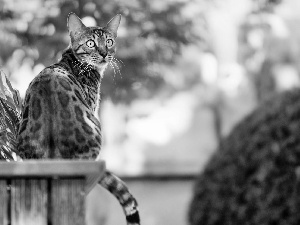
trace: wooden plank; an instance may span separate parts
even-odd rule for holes
[[[8,212],[9,196],[7,186],[7,181],[5,180],[0,180],[0,200],[1,204],[0,209],[0,224],[4,225],[8,225]]]
[[[33,180],[25,179],[16,179],[11,181],[11,225],[47,225],[47,201],[48,197],[47,190],[47,180],[43,179],[31,179]]]
[[[97,174],[93,174],[86,177],[86,185],[85,189],[87,195],[88,194],[100,180],[103,176],[105,172],[105,169],[101,169],[101,171]]]
[[[0,162],[0,177],[4,178],[7,177],[11,178],[12,177],[47,177],[47,176],[51,177],[55,176],[59,177],[66,176],[64,177],[88,176],[93,175],[97,176],[101,171],[105,170],[105,161],[98,161],[80,160],[76,161],[72,160],[27,160],[20,162]]]
[[[52,220],[50,224],[55,225],[85,225],[85,179],[60,179],[58,180],[52,180],[51,189],[51,206],[52,204],[51,212],[51,216],[49,217]]]
[[[85,200],[86,192],[92,189],[95,184],[101,179],[105,171],[105,163],[102,161],[97,161],[49,160],[45,161],[39,160],[30,160],[21,162],[0,162],[0,187],[6,187],[1,189],[0,194],[0,198],[3,207],[0,207],[0,224],[7,225],[10,223],[12,225],[45,225],[49,224],[54,225],[85,225]],[[11,179],[11,191],[9,195],[6,189],[7,185],[5,179]],[[8,215],[9,205],[11,214],[12,215]]]

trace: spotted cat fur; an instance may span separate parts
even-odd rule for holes
[[[100,86],[104,71],[107,66],[113,59],[116,50],[115,43],[115,39],[117,36],[117,31],[121,18],[120,14],[116,16],[104,27],[86,27],[74,13],[71,13],[68,18],[68,24],[71,43],[69,47],[63,53],[60,61],[44,69],[30,84],[25,96],[24,107],[18,135],[18,152],[21,158],[26,159],[97,159],[101,148],[101,126],[96,114],[98,110],[100,99]],[[139,211],[138,213],[137,202],[128,189],[124,182],[110,172],[106,170],[104,178],[98,183],[112,193],[119,201],[122,206],[126,216],[127,224],[132,225],[140,224]]]

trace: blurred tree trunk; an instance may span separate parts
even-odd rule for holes
[[[218,90],[218,93],[215,100],[209,105],[214,119],[214,127],[216,139],[219,146],[224,132],[224,124],[227,122],[222,120],[222,110],[226,105],[227,94],[231,93],[226,93],[229,89],[221,93],[220,87],[218,86],[218,82],[220,82],[220,77],[225,77],[232,74],[230,73],[235,73],[234,68],[235,65],[239,65],[238,60],[239,43],[238,38],[239,27],[240,23],[249,12],[252,2],[249,0],[233,1],[235,0],[226,0],[215,4],[218,5],[207,13],[207,21],[211,37],[210,42],[212,50],[218,62],[218,77],[215,84]]]
[[[276,85],[272,71],[273,64],[270,60],[266,59],[262,64],[260,70],[255,74],[254,75],[254,83],[256,90],[256,94],[258,102],[259,103],[260,103],[269,98],[276,93]]]
[[[217,146],[219,146],[222,138],[222,124],[221,111],[220,107],[221,108],[220,104],[218,102],[212,105],[211,106],[211,110],[213,115],[214,121],[214,128],[217,142]]]

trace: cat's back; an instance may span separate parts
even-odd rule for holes
[[[282,224],[298,224],[300,220],[300,198],[298,194],[300,186],[300,90],[296,89],[291,91],[278,95],[261,105],[234,128],[230,135],[221,142],[219,149],[208,163],[204,171],[197,179],[189,213],[189,220],[191,225],[242,224],[265,224],[269,225]]]
[[[86,103],[84,93],[78,84],[78,81],[65,69],[55,65],[44,69],[40,74],[36,76],[30,84],[27,90],[24,102],[24,107],[18,137],[18,150],[22,158],[71,158],[84,157],[85,153],[91,145],[85,142],[92,140],[85,136],[97,134],[100,133],[97,122],[94,118],[86,118],[91,114],[90,109]],[[101,145],[101,140],[92,142],[94,147],[100,148]]]
[[[31,82],[27,90],[25,98],[30,93],[34,93],[37,89],[42,94],[40,90],[41,88],[44,89],[46,88],[54,92],[60,89],[67,91],[65,92],[81,89],[77,80],[72,74],[72,73],[63,67],[61,67],[59,63],[47,67],[40,72]],[[48,84],[48,86],[44,85]]]
[[[42,119],[44,123],[48,123],[48,120],[58,117],[60,113],[64,112],[68,112],[71,108],[74,108],[75,102],[81,99],[84,106],[86,104],[84,100],[84,94],[80,87],[77,83],[76,79],[66,70],[55,65],[51,66],[46,68],[39,73],[30,83],[26,93],[24,101],[23,120],[36,121],[40,118]],[[22,130],[18,133],[22,133]]]

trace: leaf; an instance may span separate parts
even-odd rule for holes
[[[11,149],[4,144],[1,143],[1,147],[0,148],[1,152],[1,156],[3,156],[2,160],[3,159],[8,160],[6,159],[13,160],[14,160],[14,157],[13,157]]]
[[[1,114],[0,119],[0,131],[6,131],[6,126],[4,114],[0,113]],[[2,116],[3,114],[3,118]]]
[[[6,96],[4,91],[5,87],[4,89],[3,78],[3,76],[5,76],[2,72],[0,75],[1,75],[0,84],[0,97],[4,99],[6,99]]]
[[[20,114],[21,113],[22,105],[20,95],[18,91],[14,89],[4,73],[1,73],[0,76],[0,96],[9,106]]]
[[[18,90],[13,89],[9,81],[5,75],[2,72],[0,75],[0,160],[15,160],[14,157],[16,155],[17,143],[18,126],[19,126],[21,110],[22,107],[21,100]]]
[[[20,115],[22,111],[22,101],[19,91],[15,89],[14,92],[14,96],[13,94],[15,105],[16,103],[17,110]]]
[[[20,120],[19,114],[14,110],[12,109],[7,105],[3,102],[0,103],[2,103],[1,105],[3,108],[5,116],[6,125],[9,126],[11,132],[17,133],[17,130],[18,124]],[[2,101],[1,97],[0,100],[1,101]]]
[[[13,100],[16,106],[21,107],[22,103],[20,95],[18,90],[14,89],[11,84],[9,80],[8,80],[6,76],[5,75],[6,83],[8,88],[12,94]]]
[[[12,149],[16,149],[17,147],[17,142],[16,135],[15,137],[12,133],[8,132],[7,135],[7,140],[9,147],[10,145]]]

